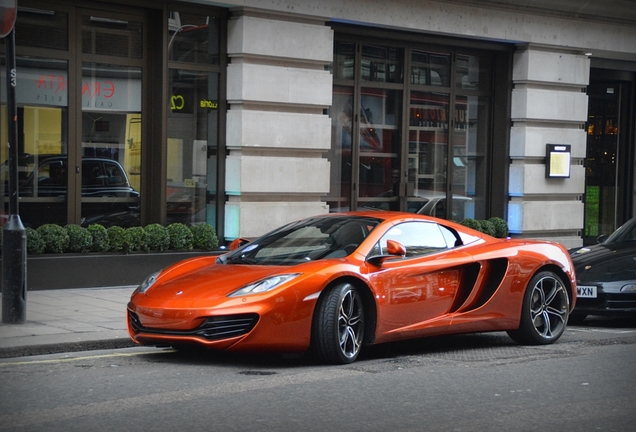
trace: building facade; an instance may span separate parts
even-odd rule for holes
[[[213,224],[223,240],[257,236],[286,222],[321,213],[370,207],[419,212],[449,219],[504,217],[513,236],[551,239],[573,248],[610,232],[634,215],[636,120],[636,12],[629,1],[614,0],[606,2],[462,0],[458,1],[303,0],[295,1],[254,0],[194,1],[133,0],[100,2],[20,0],[15,32],[18,75],[20,214],[27,227],[49,222],[115,225],[182,222]],[[5,70],[3,57],[1,141],[7,144]],[[7,145],[2,144],[1,161],[7,160]]]

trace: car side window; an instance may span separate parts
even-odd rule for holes
[[[84,161],[82,165],[82,187],[88,187],[103,186],[103,177],[100,166],[99,162],[89,161]]]
[[[387,240],[393,240],[402,244],[406,248],[406,258],[421,256],[445,250],[455,245],[449,245],[446,238],[442,233],[441,228],[438,224],[431,222],[407,222],[392,227],[381,239],[371,252],[371,255],[381,255],[386,253],[386,246]]]
[[[38,187],[57,187],[66,185],[66,172],[65,167],[61,161],[51,161],[41,165],[38,170]]]
[[[104,162],[104,166],[107,176],[106,181],[109,186],[116,186],[118,187],[127,186],[126,178],[120,166],[114,163],[108,162]]]

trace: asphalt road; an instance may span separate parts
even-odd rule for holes
[[[444,431],[632,431],[636,419],[636,326],[634,320],[593,320],[569,329],[555,345],[536,347],[517,346],[503,333],[481,334],[426,339],[376,347],[348,366],[322,366],[307,358],[209,353],[185,354],[166,349],[132,348],[7,359],[0,359],[0,431],[186,431]]]

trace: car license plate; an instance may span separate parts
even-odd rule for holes
[[[577,286],[577,297],[582,298],[596,298],[597,296],[597,287],[595,286]]]

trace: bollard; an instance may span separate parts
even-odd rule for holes
[[[26,231],[18,215],[9,215],[8,219],[2,231],[2,322],[9,324],[24,323],[26,320],[26,292],[27,288],[26,281]]]

